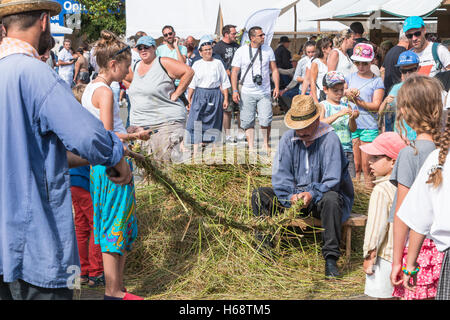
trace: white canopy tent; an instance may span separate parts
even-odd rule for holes
[[[54,23],[51,23],[50,26],[50,30],[52,34],[72,34],[73,32],[74,31],[70,28],[64,27]]]
[[[333,0],[315,11],[302,13],[298,20],[308,20],[310,21],[328,19],[338,19],[340,18],[366,14],[369,15],[374,12],[380,10],[392,15],[400,17],[417,16],[425,16],[432,13],[437,8],[440,6],[443,0],[360,0]]]
[[[169,3],[139,0],[126,0],[126,17],[127,29],[126,33],[127,37],[133,35],[139,31],[144,31],[156,39],[161,37],[162,30],[163,25],[173,25],[178,36],[182,37],[186,37],[190,35],[197,39],[206,34],[220,33],[220,26],[228,24],[236,25],[238,29],[243,28],[248,18],[257,11],[264,9],[280,9],[280,15],[282,15],[290,10],[299,0],[249,0],[245,1],[241,0],[173,0]]]
[[[306,21],[302,19],[302,16],[315,12],[320,9],[316,5],[309,0],[300,0],[295,7],[290,8],[287,12],[279,17],[275,26],[275,32],[279,33],[286,32],[290,32],[295,31],[295,18],[297,15],[298,18],[296,31],[306,33],[306,32],[315,33],[319,32],[317,22],[313,21]],[[344,24],[337,21],[324,21],[320,23],[320,31],[325,32],[338,32],[346,29],[349,27]],[[295,10],[297,11],[295,15]]]

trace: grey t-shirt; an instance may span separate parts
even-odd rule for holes
[[[409,188],[412,186],[417,175],[428,156],[436,147],[432,141],[424,140],[415,140],[415,148],[408,146],[401,150],[396,161],[389,181],[397,187],[399,183]],[[397,199],[398,190],[395,195],[389,218],[389,222],[393,223]]]

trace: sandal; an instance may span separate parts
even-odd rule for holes
[[[88,285],[89,283],[89,276],[87,275],[81,275],[80,278],[80,284],[84,286],[84,285]]]
[[[88,286],[91,288],[95,288],[101,286],[105,286],[105,281],[104,274],[101,275],[96,277],[89,277],[89,282]]]

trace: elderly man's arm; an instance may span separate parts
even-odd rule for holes
[[[328,136],[321,142],[323,143],[320,147],[320,152],[322,153],[320,166],[323,173],[321,181],[311,183],[305,190],[310,193],[312,197],[312,201],[316,203],[322,199],[323,194],[329,191],[338,191],[342,176],[342,162],[347,160],[343,156],[342,147],[339,139],[337,135],[332,132],[326,135]]]
[[[278,150],[273,164],[272,175],[272,185],[275,193],[277,197],[281,204],[285,207],[291,207],[291,199],[294,195],[296,186],[294,174],[294,168],[293,161],[292,150],[289,145],[290,143],[290,136],[284,135],[280,141]]]

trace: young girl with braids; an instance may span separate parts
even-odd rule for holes
[[[426,160],[397,215],[410,229],[409,248],[403,278],[403,285],[408,290],[414,291],[422,272],[418,258],[421,246],[426,241],[426,237],[430,237],[434,241],[439,252],[444,254],[435,300],[450,300],[450,219],[448,212],[450,205],[450,162],[447,157],[450,141],[450,117],[447,115],[446,127],[439,142],[439,149],[432,152]],[[409,282],[413,276],[413,283]]]
[[[393,296],[406,300],[419,299],[432,299],[436,296],[436,292],[442,260],[442,255],[437,249],[432,239],[426,238],[420,250],[418,261],[421,271],[417,280],[417,285],[414,291],[407,290],[401,285],[403,280],[402,266],[405,262],[408,251],[407,241],[409,230],[408,226],[398,217],[398,211],[415,180],[420,169],[430,153],[434,151],[439,142],[443,106],[442,103],[440,83],[435,79],[420,75],[411,75],[404,83],[397,96],[397,112],[396,121],[401,133],[405,138],[406,132],[404,121],[418,134],[416,140],[407,147],[400,151],[398,158],[391,175],[390,181],[398,187],[391,212],[391,220],[394,224],[394,231],[393,260],[391,276],[391,281],[394,286]],[[421,202],[421,195],[416,199]]]
[[[143,300],[140,297],[127,293],[123,286],[123,278],[126,255],[131,249],[137,235],[137,223],[135,215],[135,194],[133,178],[128,185],[123,186],[117,185],[110,181],[106,172],[107,168],[103,166],[92,166],[90,173],[90,190],[94,208],[94,231],[95,243],[100,245],[103,259],[105,280],[105,300]],[[113,81],[119,82],[127,75],[131,61],[131,52],[130,47],[118,40],[114,33],[103,30],[99,41],[97,42],[95,51],[97,63],[100,69],[97,78],[86,86],[82,99],[82,105],[103,122],[105,129],[114,131],[123,142],[139,139],[148,141],[149,131],[142,130],[128,135],[119,114],[119,107],[114,98],[113,92],[110,86]],[[130,166],[131,162],[127,160]]]

